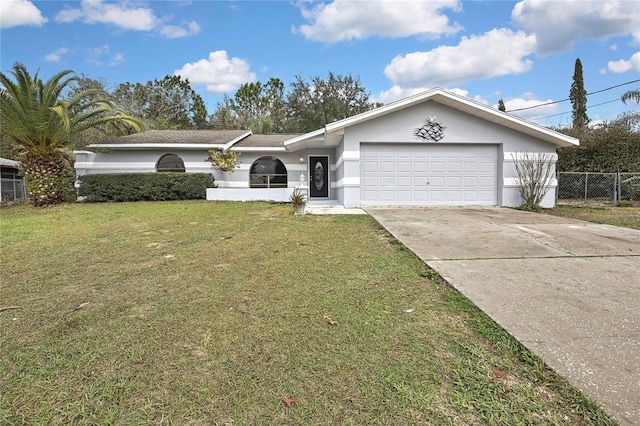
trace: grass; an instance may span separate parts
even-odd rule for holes
[[[300,424],[468,424],[614,424],[603,411],[546,366],[435,274],[368,216],[293,216],[290,206],[261,203],[159,202],[63,206],[43,209],[20,206],[2,209],[0,227],[2,244],[0,306],[21,306],[0,312],[0,424],[58,425],[63,424],[209,425]]]
[[[564,217],[599,223],[631,228],[636,229],[640,229],[640,206],[628,206],[624,207],[606,206],[587,206],[561,205],[551,209],[543,209],[543,213]]]

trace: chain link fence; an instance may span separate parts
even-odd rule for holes
[[[16,179],[0,178],[0,202],[13,202],[23,200],[25,200],[27,196],[25,187],[23,179]]]
[[[617,205],[621,200],[628,201],[640,201],[640,173],[605,173],[583,172],[557,172],[558,185],[556,194],[557,198],[556,200],[557,204],[584,204]]]

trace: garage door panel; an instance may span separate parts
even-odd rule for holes
[[[446,178],[446,183],[448,188],[452,188],[461,187],[463,186],[462,183],[463,180],[461,176],[450,176]]]
[[[376,188],[378,185],[378,176],[376,175],[364,175],[361,180],[361,184],[363,188],[367,188],[369,190]]]
[[[398,161],[396,164],[396,171],[400,173],[404,172],[409,174],[412,170],[412,162],[410,161]]]
[[[363,161],[361,164],[362,169],[361,171],[365,173],[376,173],[378,172],[378,168],[377,161]]]
[[[428,172],[429,169],[428,165],[430,164],[425,161],[413,161],[412,164],[412,171],[415,173],[424,173]]]
[[[479,163],[475,162],[466,161],[463,165],[463,171],[466,173],[477,173],[479,170]]]
[[[394,176],[380,176],[378,180],[378,185],[381,187],[395,187],[396,185],[396,180]]]
[[[408,190],[397,190],[396,193],[396,200],[400,202],[412,201],[412,192],[409,188]]]
[[[479,185],[479,178],[476,176],[465,176],[464,179],[464,186],[467,187],[478,187]]]
[[[395,191],[391,190],[380,190],[378,193],[379,199],[384,202],[385,201],[389,202],[390,201],[395,201],[396,197],[395,196]]]
[[[444,188],[446,183],[446,178],[443,176],[432,176],[428,179],[429,185],[433,188]]]
[[[378,164],[378,171],[383,173],[388,172],[394,172],[395,170],[395,165],[396,163],[392,161],[379,161]]]
[[[478,163],[479,171],[480,173],[487,174],[491,174],[495,175],[497,170],[497,164],[494,162],[483,161]]]
[[[483,145],[461,144],[457,145],[437,144],[361,144],[361,200],[364,205],[464,205],[476,204],[489,205],[497,205],[497,191],[498,149],[496,145]]]
[[[441,173],[445,171],[446,167],[446,163],[443,161],[434,161],[430,163],[430,171],[436,173]]]
[[[412,180],[413,180],[411,176],[397,176],[396,179],[396,185],[399,187],[411,187],[413,183]]]
[[[429,192],[429,200],[432,202],[437,203],[441,203],[445,201],[446,199],[444,190],[434,190]]]
[[[426,190],[413,190],[412,195],[413,196],[412,201],[415,202],[424,203],[428,201],[429,192]]]

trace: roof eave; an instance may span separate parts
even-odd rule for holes
[[[226,151],[227,150],[240,141],[252,135],[252,131],[250,130],[245,133],[241,135],[224,145],[224,146],[223,150]]]
[[[148,149],[152,148],[159,149],[185,149],[189,150],[210,149],[224,149],[225,144],[191,144],[169,143],[145,143],[123,144],[111,144],[105,143],[103,144],[92,144],[88,145],[88,148],[95,148],[118,149],[126,150],[131,149]]]

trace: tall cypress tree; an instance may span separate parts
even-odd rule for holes
[[[588,124],[589,120],[587,113],[587,93],[584,87],[582,63],[578,57],[575,62],[574,74],[569,96],[572,106],[572,121],[574,129],[582,129]]]

